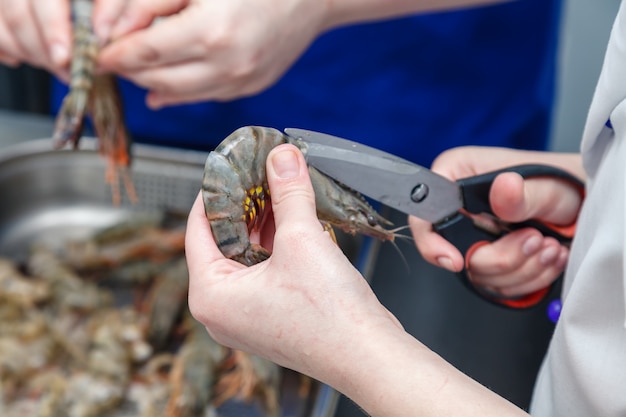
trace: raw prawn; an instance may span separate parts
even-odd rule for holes
[[[175,358],[170,376],[171,394],[167,406],[167,417],[188,417],[205,416],[208,409],[213,407],[210,403],[216,381],[216,375],[215,370],[226,354],[228,350],[216,342],[209,334],[204,326],[198,322],[188,312],[185,316],[186,324],[189,328],[189,333]]]
[[[91,0],[72,0],[73,18],[73,48],[70,69],[70,80],[69,91],[63,101],[55,122],[53,140],[55,148],[60,148],[69,142],[77,149],[82,132],[85,117],[89,112],[99,143],[99,152],[107,161],[105,180],[111,186],[114,205],[121,202],[121,195],[119,187],[120,177],[124,184],[129,200],[134,203],[138,200],[130,176],[129,169],[131,161],[130,154],[130,141],[125,127],[120,94],[113,74],[95,74],[96,59],[99,49],[98,41],[94,33],[91,20],[93,6]]]
[[[267,156],[272,149],[282,143],[292,143],[306,154],[306,143],[289,137],[272,128],[249,126],[240,128],[227,137],[207,157],[202,185],[203,200],[206,214],[218,246],[225,256],[249,266],[269,258],[269,252],[259,245],[251,243],[249,233],[260,229],[266,210],[269,206],[269,189],[267,184],[265,167]],[[318,218],[323,224],[337,227],[350,234],[362,234],[384,240],[393,240],[396,234],[394,230],[385,229],[382,225],[392,224],[376,212],[361,195],[337,182],[309,165],[309,172],[315,193]]]

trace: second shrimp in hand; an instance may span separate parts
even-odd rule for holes
[[[83,131],[84,119],[89,113],[98,141],[99,152],[107,161],[105,180],[111,187],[114,205],[121,203],[121,194],[119,184],[121,180],[125,186],[129,200],[134,203],[138,200],[129,172],[131,162],[130,151],[130,140],[125,126],[121,100],[116,80],[112,74],[95,74],[96,59],[99,51],[98,41],[94,33],[91,21],[93,5],[91,0],[72,0],[73,22],[73,43],[70,67],[70,78],[69,91],[63,101],[55,122],[53,140],[55,148],[61,148],[70,141],[76,150]]]

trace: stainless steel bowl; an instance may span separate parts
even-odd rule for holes
[[[200,189],[206,153],[143,145],[134,145],[132,176],[139,200],[138,204],[132,205],[124,195],[120,207],[113,206],[110,187],[104,183],[105,164],[97,151],[95,138],[82,138],[80,150],[53,150],[50,138],[26,142],[3,149],[0,156],[0,255],[11,258],[19,262],[25,261],[30,246],[38,240],[53,245],[69,238],[84,236],[96,229],[113,224],[128,217],[135,211],[172,211],[187,214]],[[303,399],[304,403],[285,408],[286,415],[293,416],[331,417],[334,413],[339,393],[324,385],[317,385],[312,398]],[[340,243],[348,256],[367,277],[371,261],[377,250],[377,245],[363,239],[340,235]]]
[[[36,239],[53,239],[57,241],[68,235],[82,234],[118,221],[132,211],[159,210],[188,211],[200,188],[203,166],[206,154],[179,150],[138,145],[134,148],[133,179],[139,198],[138,205],[131,205],[125,195],[119,207],[113,207],[110,187],[104,181],[105,162],[97,153],[95,140],[87,138],[81,141],[81,150],[75,151],[69,150],[53,151],[50,139],[30,141],[3,149],[0,155],[0,193],[2,200],[0,207],[0,254],[21,260],[30,244]]]

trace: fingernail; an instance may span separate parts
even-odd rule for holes
[[[299,165],[297,155],[291,150],[282,150],[274,154],[271,161],[274,170],[279,177],[284,179],[288,179],[297,177],[299,170]]]
[[[542,251],[540,255],[540,263],[543,265],[548,265],[554,262],[556,259],[559,253],[559,247],[557,246],[551,246],[542,250]]]
[[[523,254],[527,256],[530,256],[534,254],[540,249],[542,242],[542,241],[541,237],[537,236],[532,236],[526,240],[523,244],[522,249]]]
[[[454,272],[454,266],[452,261],[450,258],[443,256],[436,258],[436,260],[439,266],[450,271]]]
[[[50,54],[51,52],[51,58],[53,62],[56,66],[64,66],[69,58],[69,52],[68,48],[60,44],[55,43],[51,47]]]

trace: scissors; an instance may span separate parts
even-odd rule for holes
[[[549,177],[563,180],[571,184],[584,196],[584,185],[580,179],[560,169],[547,165],[518,165],[480,175],[452,181],[423,167],[386,152],[355,142],[322,133],[302,129],[288,128],[284,132],[291,137],[306,143],[305,157],[308,164],[345,185],[369,197],[401,212],[421,218],[431,223],[434,230],[455,246],[464,255],[465,267],[458,275],[465,286],[483,298],[498,305],[514,308],[527,308],[537,304],[550,292],[551,286],[521,297],[505,298],[472,285],[467,273],[468,259],[476,249],[497,239],[507,233],[521,228],[534,227],[545,235],[555,237],[562,245],[569,245],[575,232],[575,223],[567,228],[532,220],[515,223],[505,222],[495,216],[489,202],[489,191],[496,176],[504,172],[516,172],[524,178]]]

